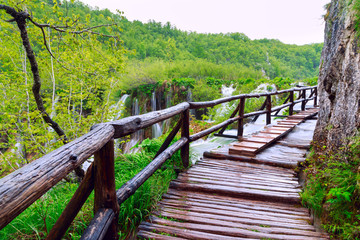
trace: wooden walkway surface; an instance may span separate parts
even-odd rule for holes
[[[298,162],[303,161],[307,145],[287,146],[296,150],[294,155],[279,156],[280,160],[275,157],[268,159],[261,159],[257,157],[261,151],[290,132],[296,125],[313,116],[317,113],[317,109],[309,109],[279,122],[276,126],[272,126],[257,134],[240,142],[204,155],[205,157],[185,172],[180,174],[177,179],[171,182],[168,192],[159,203],[157,208],[146,222],[142,222],[139,227],[138,238],[143,239],[217,239],[296,239],[300,240],[313,239],[328,239],[327,235],[315,231],[311,218],[307,209],[300,206],[300,199],[299,194],[301,190],[296,173],[293,168]],[[288,144],[284,140],[282,144]],[[289,164],[285,164],[288,159]]]

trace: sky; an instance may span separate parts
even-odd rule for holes
[[[252,39],[260,39],[264,38],[273,39],[277,39],[285,43],[300,45],[314,43],[319,43],[324,41],[324,24],[323,15],[325,14],[324,5],[331,0],[219,0],[129,0],[80,0],[93,7],[97,6],[101,9],[107,8],[114,12],[117,10],[123,11],[126,18],[130,20],[139,20],[145,23],[151,20],[164,23],[169,22],[178,29],[186,31],[192,31],[200,33],[218,33],[239,32],[243,33]]]

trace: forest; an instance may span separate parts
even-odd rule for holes
[[[151,97],[154,92],[158,95],[158,110],[188,100],[188,92],[192,93],[192,101],[205,101],[221,97],[221,86],[231,86],[236,89],[234,94],[250,93],[261,84],[267,84],[268,88],[285,89],[297,84],[316,85],[323,43],[317,43],[299,46],[286,44],[274,39],[251,40],[243,33],[205,34],[182,31],[169,23],[129,21],[120,10],[116,13],[91,7],[79,1],[41,0],[7,0],[0,3],[0,60],[0,91],[2,95],[0,109],[0,178],[87,132],[95,124],[131,115],[134,101],[138,101],[140,113],[151,112]],[[78,185],[75,177],[61,182],[0,232],[0,238],[11,239],[41,239],[47,234]],[[121,207],[119,221],[123,222],[121,237],[126,238],[167,188],[168,182],[177,175],[171,166],[157,172],[138,192]],[[158,139],[147,139],[138,145],[143,150],[134,154],[124,154],[122,148],[118,149],[119,154],[116,163],[117,187],[119,187],[150,162],[161,144],[163,136]],[[78,239],[92,217],[92,204],[89,200],[65,237],[69,239]],[[18,24],[12,20],[12,14],[3,6],[9,6],[19,11],[26,10],[29,16],[25,23],[31,50],[21,37]],[[130,96],[122,106],[115,105],[124,93]],[[173,94],[170,103],[165,102],[166,95],[169,91]],[[174,155],[174,164],[181,164],[180,155]],[[254,103],[248,111],[258,108],[258,103]],[[28,57],[32,49],[34,56],[32,61]],[[201,128],[202,122],[195,122],[194,126]],[[38,67],[37,75],[34,66],[34,58]],[[152,189],[153,184],[159,184],[159,189]],[[32,225],[23,224],[31,219]],[[208,117],[199,115],[198,120]],[[124,144],[130,139],[122,139]],[[148,197],[142,195],[146,191]]]

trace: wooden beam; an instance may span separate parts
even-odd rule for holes
[[[119,138],[128,135],[137,131],[144,128],[151,126],[156,123],[160,122],[183,112],[189,109],[189,103],[185,102],[172,107],[159,111],[155,111],[141,115],[133,116],[118,120],[106,123],[113,126],[115,130],[114,138]]]
[[[303,100],[301,104],[301,110],[304,111],[305,110],[306,102],[306,90],[303,90],[302,93],[302,98]]]
[[[189,152],[190,154],[189,145],[190,141],[189,140],[189,131],[190,119],[189,110],[187,110],[183,112],[182,118],[181,137],[184,138],[188,139],[188,141],[181,149],[181,157],[184,169],[189,167]]]
[[[240,101],[239,106],[239,110],[238,114],[239,114],[238,126],[237,137],[240,138],[243,136],[244,118],[245,102],[245,98],[241,98]]]
[[[34,161],[6,176],[0,180],[0,230],[9,223],[17,216],[69,173],[84,162],[88,158],[102,147],[113,137],[114,129],[111,125],[102,124],[95,128],[88,133]]]
[[[266,101],[266,108],[267,112],[266,115],[266,125],[272,124],[271,123],[271,113],[272,111],[271,106],[272,108],[271,101],[271,96],[267,96]]]
[[[187,143],[188,143],[188,139],[186,138],[182,138],[169,147],[164,151],[150,163],[141,171],[135,176],[121,187],[121,188],[116,191],[117,199],[119,205],[121,204],[133,194],[154,172],[160,168],[165,161],[169,158],[178,150]]]
[[[114,215],[112,223],[110,225],[105,237],[110,240],[115,240],[119,238],[118,233],[118,219],[119,207],[117,203],[115,181],[114,156],[114,141],[112,138],[108,143],[104,145],[101,149],[94,154],[94,172],[95,176],[94,189],[94,211],[95,213],[104,208],[112,209]]]
[[[64,210],[56,222],[46,238],[48,240],[58,240],[62,239],[62,238],[73,221],[85,202],[94,188],[94,181],[93,166],[93,162],[89,167],[83,179],[78,188]]]
[[[289,96],[289,100],[291,104],[289,107],[289,114],[290,116],[293,115],[294,100],[294,91],[291,91]]]
[[[97,212],[82,236],[79,240],[100,240],[105,239],[107,240],[106,236],[107,230],[111,227],[115,214],[112,209],[99,209],[99,211]]]
[[[182,118],[180,118],[180,119],[176,125],[169,134],[160,148],[156,154],[154,158],[156,158],[158,156],[169,146],[171,142],[174,138],[180,129],[182,125]]]
[[[214,136],[223,137],[227,138],[231,138],[238,139],[238,137],[234,135],[220,134],[215,133]]]

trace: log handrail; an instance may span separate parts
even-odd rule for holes
[[[94,125],[90,132],[28,164],[1,179],[0,180],[0,230],[8,224],[17,216],[73,170],[82,164],[86,159],[95,154],[97,167],[91,165],[78,189],[49,234],[47,239],[61,239],[92,190],[95,189],[95,217],[84,234],[83,239],[97,239],[104,237],[111,239],[117,239],[115,223],[118,215],[118,206],[129,197],[168,159],[177,151],[181,149],[181,155],[184,167],[189,166],[189,143],[221,129],[219,136],[242,138],[244,119],[263,114],[267,114],[267,124],[271,123],[271,113],[289,107],[289,114],[293,115],[293,106],[301,102],[301,109],[305,109],[306,103],[310,100],[314,100],[314,105],[317,105],[317,86],[287,89],[270,93],[250,94],[243,94],[206,102],[185,102],[166,109],[141,115],[128,117],[120,120]],[[180,120],[168,136],[151,163],[118,190],[114,189],[115,180],[113,174],[114,169],[113,158],[113,139],[123,137],[162,121],[174,117],[180,114]],[[240,100],[236,109],[229,119],[210,128],[189,136],[189,109],[212,107],[222,103],[229,102],[234,100]],[[245,114],[244,111],[246,98],[258,98],[267,97],[261,110]],[[285,93],[291,93],[282,105],[275,107],[271,107],[271,96],[278,95]],[[223,134],[226,127],[238,120],[238,136],[228,136]],[[169,145],[181,128],[181,137],[176,143]],[[294,101],[294,94],[297,90],[300,94],[298,99]],[[95,171],[99,170],[109,172],[105,177],[99,172]],[[306,90],[311,90],[310,96],[306,99]],[[92,231],[95,227],[100,227],[98,231]],[[108,187],[102,187],[104,183]]]

